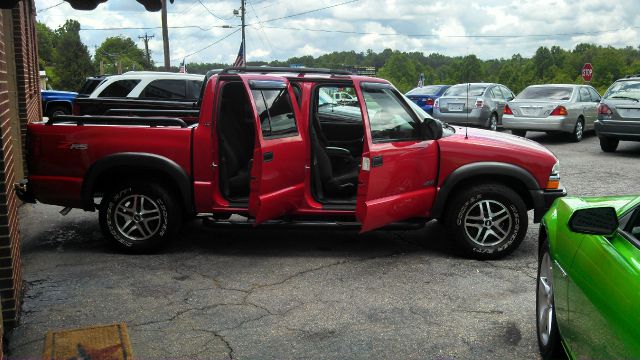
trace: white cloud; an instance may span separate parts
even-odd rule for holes
[[[637,0],[583,0],[579,2],[564,0],[528,1],[524,0],[442,1],[419,2],[407,0],[364,0],[298,16],[286,17],[294,14],[340,3],[345,0],[270,0],[266,1],[250,0],[247,8],[247,48],[249,60],[283,60],[292,56],[307,55],[315,56],[334,51],[354,50],[359,52],[371,49],[378,52],[388,48],[406,51],[436,52],[447,55],[456,56],[473,53],[483,59],[509,57],[516,53],[531,57],[540,45],[558,45],[569,50],[581,42],[591,42],[602,45],[637,47],[640,24],[640,15],[637,11]],[[236,27],[241,21],[232,14],[239,4],[237,0],[208,0],[204,2],[213,15],[195,0],[179,0],[169,6],[169,27],[198,26],[202,28],[173,28],[169,30],[172,63],[177,64],[186,55],[203,48],[236,30],[238,28],[221,28],[222,24]],[[37,14],[38,20],[55,29],[67,19],[76,19],[86,28],[160,27],[160,13],[145,12],[143,6],[132,0],[111,0],[90,12],[74,10],[66,3]],[[81,38],[91,50],[109,36],[122,35],[131,37],[142,47],[143,43],[137,39],[146,32],[155,36],[148,44],[157,63],[162,63],[162,38],[160,28],[145,30],[81,31]],[[187,62],[232,62],[237,54],[241,38],[239,32],[218,43],[189,57]],[[57,4],[60,0],[36,0],[37,10]],[[537,37],[542,34],[560,34],[555,36]],[[513,34],[527,37],[508,37]]]

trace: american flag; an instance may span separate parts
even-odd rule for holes
[[[183,60],[181,64],[180,65],[179,69],[179,73],[187,73],[186,65],[185,60],[185,58],[183,58]]]
[[[243,56],[244,41],[242,41],[240,47],[238,55],[236,59],[233,64],[233,67],[240,67],[245,66],[245,60]]]

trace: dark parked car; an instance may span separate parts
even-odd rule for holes
[[[417,87],[409,91],[405,95],[429,114],[432,115],[433,113],[433,107],[435,100],[442,96],[445,91],[451,86],[449,85],[426,85],[428,86]]]
[[[598,119],[595,123],[595,128],[597,136],[599,137],[601,149],[606,152],[614,152],[617,148],[620,140],[631,141],[640,141],[640,74],[618,80],[611,85],[604,95],[598,107]]]

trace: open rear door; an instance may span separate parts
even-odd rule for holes
[[[249,214],[254,217],[256,224],[272,219],[278,218],[295,210],[303,200],[305,172],[304,165],[305,149],[304,144],[297,121],[301,118],[296,100],[290,84],[286,79],[278,77],[257,75],[242,78],[251,97],[251,102],[255,111],[256,137],[250,183]]]
[[[379,83],[361,83],[357,90],[365,120],[365,142],[358,187],[356,217],[362,225],[361,232],[372,230],[392,223],[415,218],[427,217],[433,204],[436,192],[438,161],[439,157],[438,144],[433,140],[427,140],[421,122],[416,113],[394,88],[387,84]]]

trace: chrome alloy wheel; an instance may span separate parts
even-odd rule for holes
[[[492,246],[500,243],[505,240],[511,231],[513,226],[513,219],[510,211],[500,202],[493,200],[481,200],[469,208],[464,217],[464,228],[467,235],[473,242],[482,246]]]
[[[157,233],[160,227],[161,223],[160,209],[157,203],[150,198],[144,195],[134,194],[124,198],[117,204],[115,209],[114,218],[118,231],[127,238],[134,241],[139,241],[148,239]]]
[[[551,260],[548,251],[544,253],[540,263],[540,267],[538,280],[537,303],[538,336],[542,345],[546,346],[548,345],[552,335],[553,321],[554,315],[553,292],[552,275]]]
[[[498,120],[496,116],[495,115],[491,115],[489,127],[491,131],[497,131],[497,122]]]

